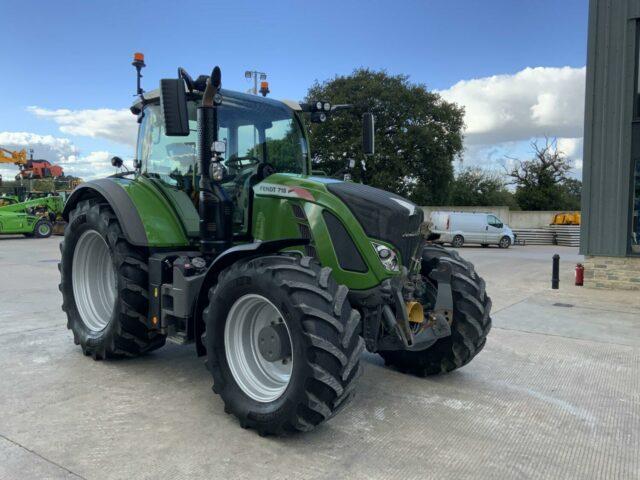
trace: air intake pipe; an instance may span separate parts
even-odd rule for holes
[[[212,146],[217,144],[218,127],[217,108],[222,102],[222,98],[220,94],[221,80],[221,73],[220,68],[216,66],[207,81],[201,105],[197,110],[198,138],[197,149],[200,171],[199,194],[200,240],[201,252],[205,258],[213,258],[225,250],[231,247],[233,239],[232,222],[233,204],[220,184],[222,169],[220,163],[221,159],[218,152],[212,152]],[[212,179],[212,170],[216,172]]]

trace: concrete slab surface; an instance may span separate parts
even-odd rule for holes
[[[475,263],[494,301],[494,326],[484,351],[466,367],[443,377],[415,378],[384,367],[378,355],[364,354],[365,371],[355,401],[343,412],[312,433],[282,438],[264,438],[240,428],[234,417],[224,414],[221,400],[211,392],[209,375],[191,346],[169,345],[145,357],[121,361],[96,362],[82,355],[66,328],[57,287],[58,237],[35,241],[11,236],[0,242],[0,479],[61,478],[109,479],[248,478],[324,479],[335,478],[497,478],[640,478],[640,299],[630,293],[603,292],[571,287],[574,263],[581,260],[575,249],[563,247],[463,248],[460,254]],[[557,252],[563,257],[561,290],[549,291],[552,254]]]

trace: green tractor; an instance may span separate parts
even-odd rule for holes
[[[143,92],[139,86],[141,60],[137,58],[139,100],[131,107],[140,124],[134,169],[80,185],[68,199],[63,214],[68,223],[61,249],[61,291],[69,328],[84,354],[96,360],[136,356],[162,347],[167,339],[181,344],[194,342],[213,378],[213,390],[223,399],[225,412],[235,415],[243,428],[253,428],[262,435],[309,430],[335,415],[353,397],[364,349],[380,354],[388,365],[419,375],[440,374],[464,366],[483,348],[491,325],[489,300],[484,283],[471,264],[453,252],[428,242],[421,209],[402,197],[360,184],[312,175],[306,121],[322,121],[341,107],[322,102],[301,105],[221,89],[220,69],[194,80],[181,68],[177,79],[161,79],[159,91]],[[364,153],[373,154],[374,118],[366,113],[363,119]],[[122,161],[115,157],[111,163],[122,169]]]
[[[19,197],[11,195],[2,195],[0,198],[0,234],[21,234],[27,237],[42,238],[46,238],[50,237],[53,231],[53,223],[56,219],[63,209],[63,199],[59,196],[51,196],[20,201]]]

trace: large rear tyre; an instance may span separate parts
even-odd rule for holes
[[[451,325],[451,336],[440,339],[427,349],[420,351],[385,351],[379,352],[387,365],[395,366],[402,371],[423,376],[450,372],[467,364],[482,350],[486,342],[486,338],[491,328],[491,299],[485,294],[485,281],[476,273],[472,264],[462,259],[458,253],[436,245],[429,245],[424,248],[422,258],[422,274],[427,281],[426,298],[422,299],[424,303],[434,304],[437,290],[437,283],[429,278],[429,274],[441,262],[448,262],[452,267],[453,319]]]
[[[207,351],[207,365],[213,376],[215,393],[220,395],[225,404],[225,412],[235,415],[243,428],[254,428],[262,435],[310,430],[335,415],[352,397],[356,381],[362,372],[359,359],[365,345],[359,334],[360,318],[358,312],[352,309],[347,298],[348,289],[334,281],[329,268],[323,268],[310,258],[297,255],[275,254],[240,261],[222,272],[217,284],[209,290],[209,304],[204,312],[206,331],[203,341]]]
[[[136,356],[161,347],[165,342],[165,336],[160,334],[147,318],[148,310],[148,276],[146,252],[131,245],[125,240],[117,218],[108,204],[98,202],[95,198],[79,202],[76,208],[69,214],[69,221],[61,247],[62,259],[58,265],[61,275],[59,287],[63,297],[62,309],[67,315],[67,327],[72,330],[75,343],[80,345],[85,355],[90,355],[96,360],[127,356]]]

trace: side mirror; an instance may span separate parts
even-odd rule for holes
[[[187,104],[186,98],[184,81],[181,79],[162,79],[160,82],[160,89],[161,105],[165,126],[165,134],[168,136],[188,136],[190,132],[189,128]]]
[[[369,156],[375,154],[375,136],[374,115],[371,113],[364,113],[362,118],[363,124],[363,151],[365,155]]]
[[[117,168],[121,168],[123,164],[123,160],[119,157],[117,156],[115,156],[111,158],[111,163],[113,167]]]

